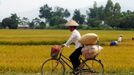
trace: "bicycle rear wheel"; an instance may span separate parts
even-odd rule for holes
[[[102,63],[101,64],[101,60],[92,59],[88,59],[90,60],[86,60],[85,63],[84,61],[82,67],[80,71],[80,75],[104,75],[104,67]]]
[[[65,75],[65,68],[62,62],[56,59],[51,58],[51,59],[46,60],[42,65],[41,70],[41,74],[44,75]]]

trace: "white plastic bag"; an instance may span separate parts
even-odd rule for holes
[[[87,59],[88,59],[95,57],[99,52],[100,54],[100,51],[104,48],[98,45],[92,45],[90,46],[84,46],[82,49],[82,55]]]

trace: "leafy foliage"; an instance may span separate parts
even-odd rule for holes
[[[134,29],[134,25],[133,20],[134,11],[126,10],[128,11],[121,11],[121,7],[119,3],[118,2],[114,3],[113,4],[112,0],[107,0],[107,2],[105,6],[101,5],[102,6],[97,6],[97,2],[94,2],[93,6],[92,8],[88,8],[87,12],[86,10],[86,15],[81,13],[82,12],[78,9],[75,9],[72,16],[68,9],[65,9],[61,7],[55,7],[53,8],[49,6],[46,3],[44,6],[40,7],[39,12],[39,18],[35,18],[30,22],[28,18],[24,17],[21,19],[16,15],[18,14],[11,14],[11,16],[3,19],[2,24],[0,28],[5,28],[16,29],[19,23],[20,24],[27,24],[29,25],[31,29],[39,29],[50,28],[54,28],[56,29],[61,28],[61,29],[65,28],[64,25],[67,21],[67,20],[72,19],[79,23],[81,27],[78,28],[85,29],[103,29],[104,26],[104,29]],[[71,15],[71,19],[70,17]]]
[[[134,13],[130,14],[126,16],[124,16],[120,23],[119,27],[125,29],[133,29],[134,27]]]
[[[48,22],[49,22],[52,16],[52,10],[51,6],[50,8],[47,4],[45,5],[39,8],[41,9],[39,10],[40,14],[39,17],[41,18],[45,18],[47,23]]]
[[[2,28],[2,23],[0,21],[0,28]]]
[[[52,8],[47,5],[44,5],[44,6],[40,8],[40,13],[39,17],[41,18],[45,18],[46,22],[46,23],[50,24],[50,26],[58,25],[56,26],[58,27],[60,25],[65,23],[67,21],[63,18],[66,18],[70,16],[70,14],[68,10],[66,9],[64,10],[63,8],[59,7],[55,7],[55,8],[53,11]]]
[[[85,15],[84,15],[79,12],[81,11],[76,9],[74,12],[74,14],[72,18],[74,20],[78,23],[80,24],[84,24],[85,20]]]
[[[17,15],[15,14],[11,14],[11,17],[3,19],[2,22],[2,27],[4,28],[8,27],[10,29],[17,29],[19,21],[19,19]]]

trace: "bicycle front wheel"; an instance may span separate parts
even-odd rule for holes
[[[44,75],[65,75],[65,68],[62,62],[56,59],[51,58],[51,59],[46,60],[42,65],[41,70],[41,74]]]
[[[84,62],[83,63],[81,70],[80,75],[104,75],[104,67],[102,63],[101,64],[101,60],[91,59],[88,60]]]

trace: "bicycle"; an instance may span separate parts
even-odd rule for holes
[[[41,67],[41,74],[44,75],[66,75],[66,73],[68,73],[68,71],[66,71],[66,69],[65,65],[69,67],[72,72],[69,72],[69,74],[70,75],[70,74],[73,75],[104,75],[104,67],[101,61],[102,60],[97,60],[96,57],[97,55],[92,58],[88,59],[83,59],[81,56],[80,59],[81,63],[79,67],[78,66],[78,70],[76,74],[75,71],[74,71],[72,66],[67,63],[69,62],[66,62],[66,60],[70,62],[71,62],[69,59],[62,54],[63,50],[63,48],[53,57],[52,55],[52,57],[48,59],[44,62],[43,63]]]

